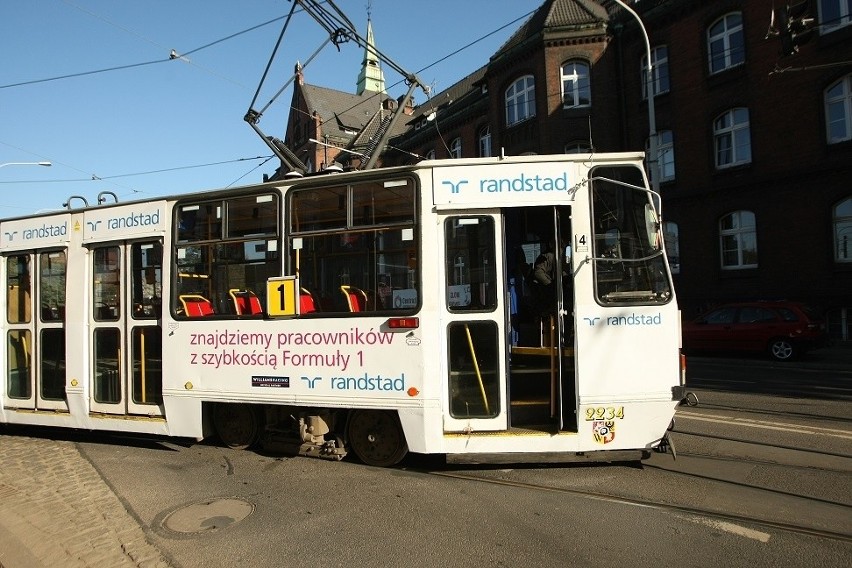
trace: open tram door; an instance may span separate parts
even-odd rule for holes
[[[532,207],[505,209],[505,248],[507,252],[508,334],[510,419],[512,427],[568,431],[577,432],[577,391],[575,381],[574,348],[574,278],[571,249],[571,206],[537,206]]]
[[[90,358],[90,408],[94,412],[112,415],[162,416],[162,335],[161,331],[162,287],[162,242],[146,240],[93,244],[90,249],[88,270],[92,280],[89,308]]]

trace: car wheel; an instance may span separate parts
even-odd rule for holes
[[[769,353],[772,358],[778,361],[787,361],[792,360],[797,353],[797,351],[793,343],[789,339],[783,338],[772,339],[769,345]]]

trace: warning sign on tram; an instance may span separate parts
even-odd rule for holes
[[[267,279],[267,303],[266,310],[269,316],[275,317],[296,315],[298,313],[297,290],[297,280],[296,276],[287,276],[283,277],[275,277]]]

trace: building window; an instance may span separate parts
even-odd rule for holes
[[[721,264],[723,269],[740,269],[757,267],[758,260],[755,216],[753,212],[742,210],[728,214],[721,219],[719,224],[720,232]]]
[[[750,132],[749,121],[749,111],[745,108],[735,108],[720,115],[714,122],[715,166],[720,169],[751,162]]]
[[[490,125],[487,125],[481,129],[478,134],[479,157],[492,157],[492,149],[491,138]]]
[[[436,156],[435,150],[434,149],[430,149],[425,155],[425,159],[430,160],[434,160]]]
[[[675,179],[675,162],[672,130],[662,130],[657,132],[657,157],[659,170],[659,181],[670,181]],[[650,138],[646,142],[646,155],[650,154]]]
[[[833,217],[835,248],[835,253],[834,257],[836,262],[852,263],[852,196],[842,201],[834,207],[833,213]]]
[[[450,145],[449,152],[451,158],[462,158],[462,147],[461,138],[457,137],[457,138],[453,139]]]
[[[527,75],[515,81],[506,91],[505,97],[506,107],[506,119],[507,127],[535,116],[535,82],[532,75]]]
[[[585,142],[570,142],[564,146],[564,154],[591,154],[593,151],[592,147],[589,143]]]
[[[563,108],[574,108],[587,107],[591,106],[590,77],[588,64],[581,61],[569,61],[562,66],[561,71]]]
[[[665,248],[670,268],[673,274],[680,274],[679,238],[679,228],[676,222],[663,222],[663,233]]]
[[[828,88],[825,92],[826,127],[828,143],[836,143],[852,139],[852,75],[848,75]]]
[[[744,48],[744,37],[741,13],[737,12],[728,14],[715,22],[708,30],[708,49],[710,73],[714,74],[739,65],[743,64],[745,59]]]
[[[641,71],[642,89],[642,98],[647,100],[648,92],[648,86],[650,82],[653,97],[670,91],[668,60],[667,46],[660,46],[651,50],[651,58],[652,68],[650,81],[648,75],[648,67],[647,56],[642,57],[642,67]]]
[[[819,0],[819,20],[821,33],[829,33],[852,23],[852,0]]]

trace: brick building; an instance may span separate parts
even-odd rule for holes
[[[658,150],[657,168],[669,251],[680,303],[686,316],[727,300],[787,298],[806,302],[826,313],[834,338],[852,339],[852,156],[852,17],[848,0],[808,0],[795,8],[814,20],[806,42],[790,53],[796,40],[786,35],[784,4],[770,0],[643,0],[630,3],[642,20],[650,40],[652,72],[648,81],[646,43],[635,18],[611,0],[547,0],[480,69],[404,113],[380,159],[380,165],[397,165],[421,159],[531,153],[594,152],[647,149],[649,129],[648,91],[652,92]],[[296,90],[285,142],[296,151],[312,157],[311,165],[328,164],[327,147],[308,142],[325,138],[348,151],[333,156],[345,166],[359,167],[376,137],[399,102],[388,97],[376,81],[354,96],[306,85],[302,79]],[[312,115],[310,133],[293,129]],[[366,49],[363,70],[375,63]]]

